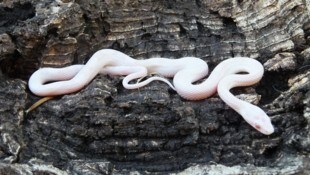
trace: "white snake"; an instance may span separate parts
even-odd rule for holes
[[[262,78],[264,71],[263,66],[257,61],[253,59],[245,57],[237,57],[228,59],[220,63],[213,71],[208,78],[199,84],[193,84],[194,82],[203,78],[208,74],[208,67],[205,61],[194,57],[186,57],[178,59],[157,58],[153,58],[145,60],[136,60],[121,52],[110,49],[103,49],[94,54],[85,65],[75,65],[63,68],[43,68],[36,71],[29,79],[29,87],[32,92],[39,96],[53,96],[71,93],[79,90],[88,84],[99,73],[113,75],[127,75],[123,80],[123,86],[128,89],[135,89],[146,85],[152,81],[157,80],[165,82],[181,96],[186,99],[191,100],[198,100],[207,98],[217,92],[222,100],[242,116],[249,124],[262,133],[268,135],[273,133],[274,129],[270,119],[263,110],[258,107],[234,97],[229,90],[234,87],[241,86],[248,86],[256,83]],[[164,77],[173,77],[173,86],[167,79],[160,77],[153,77],[149,78],[144,81],[133,84],[129,84],[130,81],[136,79],[144,77],[151,73],[155,73]],[[246,72],[249,74],[236,74],[241,72]]]

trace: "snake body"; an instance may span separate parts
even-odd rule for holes
[[[144,60],[140,60],[134,59],[123,53],[112,49],[104,49],[96,52],[85,65],[74,65],[63,68],[42,68],[33,73],[29,80],[29,87],[32,92],[39,96],[53,96],[71,93],[78,91],[88,84],[99,73],[113,75],[124,75],[123,86],[128,89],[134,89],[142,87],[155,80],[162,81],[166,83],[182,97],[189,100],[199,100],[207,98],[217,92],[223,101],[241,115],[249,124],[262,133],[268,135],[272,134],[274,130],[270,119],[263,110],[256,106],[241,100],[232,95],[229,90],[234,87],[241,86],[248,86],[257,83],[262,78],[264,71],[263,66],[257,61],[253,59],[245,57],[237,57],[228,59],[220,63],[212,72],[208,78],[201,83],[197,84],[192,84],[208,75],[208,66],[206,62],[196,57],[184,57],[179,59],[157,58],[152,58]],[[134,84],[128,83],[132,80],[142,78],[151,73],[155,73],[161,76],[155,76]],[[173,85],[167,79],[162,77],[173,77]],[[248,74],[236,74],[241,72],[245,72]]]

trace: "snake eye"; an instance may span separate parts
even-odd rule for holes
[[[261,127],[259,124],[255,123],[254,126],[258,131],[259,129],[260,131]]]

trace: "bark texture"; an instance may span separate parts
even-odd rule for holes
[[[31,0],[0,0],[0,159],[0,174],[86,174],[90,175],[105,174],[146,174],[150,173],[191,174],[306,174],[310,171],[310,37],[310,2],[306,0],[195,0],[74,0],[41,1]],[[266,71],[262,81],[256,86],[245,88],[239,88],[233,91],[238,97],[258,105],[268,112],[275,127],[275,133],[270,136],[265,136],[252,129],[240,116],[222,102],[218,96],[196,102],[183,100],[165,84],[156,82],[138,90],[127,90],[123,88],[119,77],[98,76],[85,88],[77,93],[62,96],[47,102],[27,115],[23,112],[39,98],[33,95],[27,87],[27,81],[32,72],[41,67],[61,67],[78,63],[85,63],[94,52],[104,48],[114,48],[139,59],[158,57],[180,58],[186,56],[200,57],[209,63],[211,69],[221,61],[233,56],[246,56],[254,58],[263,63]]]

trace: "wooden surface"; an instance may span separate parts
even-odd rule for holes
[[[232,1],[220,0],[133,0],[129,1],[113,0],[38,1],[30,0],[0,1],[0,170],[0,174],[34,174],[38,173],[57,174],[120,174],[154,172],[176,174],[210,174],[214,173],[227,174],[261,174],[265,172],[272,174],[305,174],[309,171],[310,136],[309,132],[310,112],[310,30],[309,1],[299,0],[274,1],[270,0],[249,1],[236,0]],[[232,92],[263,108],[271,117],[276,130],[271,136],[264,136],[253,129],[236,113],[222,102],[217,95],[205,100],[193,102],[182,99],[164,83],[156,82],[138,90],[127,90],[122,87],[120,78],[99,75],[84,89],[77,93],[63,96],[49,101],[27,115],[23,112],[39,98],[33,95],[27,87],[27,81],[32,72],[41,67],[61,67],[78,63],[85,63],[93,53],[102,48],[111,48],[121,51],[138,59],[157,57],[178,58],[186,56],[199,57],[208,62],[212,70],[221,60],[236,56],[248,56],[258,60],[265,66],[265,74],[261,82],[256,86],[236,89]]]

